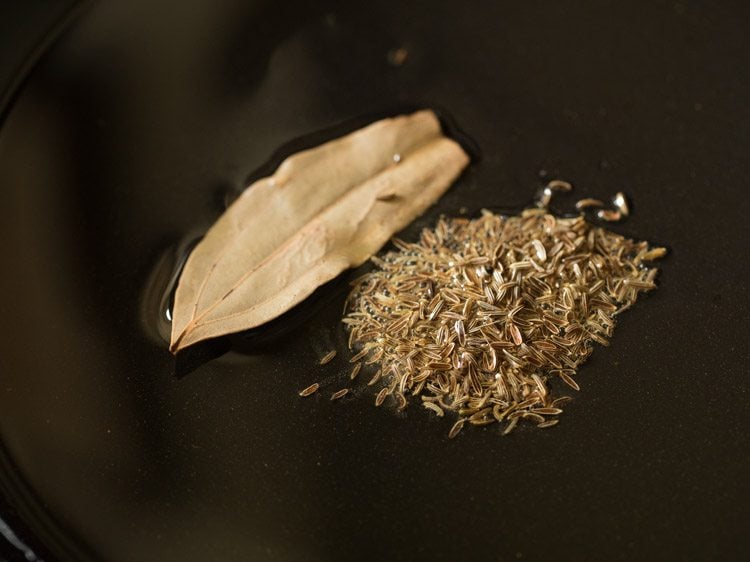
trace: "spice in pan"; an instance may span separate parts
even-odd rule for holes
[[[348,394],[349,390],[348,388],[338,390],[331,395],[330,400],[336,400],[341,398],[347,394]]]
[[[542,428],[554,426],[568,396],[560,393],[566,388],[581,389],[574,377],[580,365],[589,357],[595,343],[606,345],[613,332],[616,316],[633,304],[641,293],[653,289],[656,270],[649,261],[663,256],[667,251],[617,234],[585,221],[584,217],[562,218],[550,214],[546,208],[549,198],[542,194],[542,205],[507,218],[484,210],[479,218],[441,218],[433,229],[424,229],[416,242],[393,240],[395,249],[372,259],[377,268],[354,281],[343,321],[350,332],[350,345],[362,360],[380,369],[370,383],[383,385],[375,402],[378,406],[393,392],[401,409],[407,406],[410,397],[420,396],[423,406],[441,417],[451,411],[457,418],[448,435],[455,438],[465,423],[481,426],[500,422],[505,435],[524,422]],[[567,182],[551,181],[546,191],[569,190]],[[599,205],[597,201],[586,200],[582,208]],[[616,214],[626,213],[628,208],[620,204]]]
[[[362,363],[356,363],[350,373],[350,379],[352,380],[356,378],[360,371],[362,366]]]
[[[309,396],[315,393],[319,388],[319,383],[314,383],[299,392],[299,395],[303,397]]]
[[[324,365],[328,363],[333,360],[337,353],[336,350],[332,350],[324,355],[320,360],[319,363],[320,365]]]

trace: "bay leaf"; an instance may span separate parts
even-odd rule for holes
[[[359,266],[381,248],[393,234],[405,227],[443,194],[470,161],[458,143],[444,136],[434,112],[423,110],[412,114],[381,120],[345,136],[295,154],[284,160],[274,174],[254,182],[220,217],[189,256],[176,289],[170,350],[174,353],[201,340],[257,327],[284,313],[347,268]]]

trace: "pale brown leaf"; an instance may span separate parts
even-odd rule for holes
[[[408,224],[441,196],[468,163],[469,158],[458,144],[443,135],[434,113],[426,110],[409,115],[382,120],[343,137],[288,157],[273,175],[256,181],[228,208],[193,251],[186,264],[176,291],[170,349],[175,352],[202,340],[259,326],[283,313],[302,301],[318,287],[348,268],[360,265],[381,248],[390,237]]]

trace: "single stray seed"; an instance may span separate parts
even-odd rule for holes
[[[324,365],[330,362],[336,355],[337,354],[336,350],[331,351],[321,358],[319,363],[320,365]]]
[[[540,423],[536,426],[539,428],[546,428],[551,427],[559,423],[559,419],[551,419],[553,420],[548,420]]]
[[[553,190],[558,191],[565,191],[563,192],[571,191],[573,187],[569,182],[563,180],[555,179],[548,182],[547,187]]]
[[[361,363],[356,363],[358,364],[355,364],[350,374],[350,379],[352,380],[356,378],[359,373],[361,369],[362,365]]]
[[[336,400],[341,398],[346,395],[349,391],[349,388],[345,388],[338,391],[334,392],[331,396],[330,400]]]
[[[319,388],[320,387],[319,383],[316,382],[307,387],[299,392],[299,396],[300,396],[304,397],[309,396],[316,392]]]
[[[554,407],[560,404],[571,401],[573,397],[567,396],[561,396],[552,401],[552,407]]]

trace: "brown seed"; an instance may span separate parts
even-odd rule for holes
[[[346,395],[349,391],[348,387],[335,392],[331,395],[330,400],[336,400],[341,398]]]
[[[361,369],[362,365],[361,363],[356,363],[358,364],[355,364],[350,374],[350,379],[352,380],[356,378],[359,373]]]
[[[580,388],[579,386],[570,376],[563,372],[560,372],[559,375],[564,382],[569,386],[575,390],[580,392]]]
[[[486,407],[479,410],[470,416],[469,421],[476,421],[486,419],[492,414],[492,407]]]
[[[460,416],[471,416],[477,412],[477,409],[473,407],[468,407],[470,408],[459,408],[458,412]]]
[[[384,354],[384,349],[380,348],[370,357],[365,361],[365,365],[370,365],[375,363],[381,360]]]
[[[667,252],[666,248],[661,247],[657,247],[650,250],[645,253],[641,258],[645,261],[649,261],[661,258],[665,256]]]
[[[382,388],[376,397],[375,402],[375,406],[381,406],[385,400],[388,394],[389,389],[387,388]]]
[[[518,422],[518,418],[513,418],[508,424],[503,432],[503,435],[507,435],[511,433],[516,426]]]
[[[602,209],[597,212],[596,216],[601,220],[609,222],[616,222],[621,220],[622,216],[621,211],[615,211]]]
[[[552,401],[552,407],[556,407],[559,404],[561,404],[572,400],[572,397],[568,396],[561,396]]]
[[[466,337],[463,323],[461,320],[457,320],[454,325],[454,330],[457,336],[460,345],[465,345],[465,337]]]
[[[466,419],[462,418],[457,421],[454,424],[451,428],[448,434],[448,438],[451,439],[455,438],[464,426]]]
[[[533,239],[532,244],[536,252],[538,259],[542,262],[546,261],[547,255],[546,250],[543,244],[537,239]]]
[[[337,353],[336,350],[332,350],[325,355],[321,358],[319,363],[320,365],[324,365],[330,362],[335,357]]]
[[[575,205],[577,210],[582,210],[588,208],[595,207],[599,208],[604,206],[603,202],[597,199],[589,198],[585,198],[578,201]]]
[[[501,404],[496,404],[493,408],[492,412],[495,419],[499,422],[503,421],[503,420],[510,411],[511,410],[504,408]]]
[[[523,419],[540,423],[545,421],[544,417],[534,412],[524,412],[522,418],[523,416]]]
[[[463,300],[459,294],[460,291],[455,290],[446,288],[441,292],[444,297],[445,301],[452,305],[458,305],[462,304]]]
[[[636,289],[641,289],[648,290],[653,289],[657,286],[653,282],[643,281],[635,279],[625,279],[623,283]]]
[[[443,417],[444,415],[444,411],[441,407],[436,404],[432,402],[423,402],[423,406],[427,409],[431,410],[439,417]]]
[[[404,395],[400,392],[399,392],[395,394],[395,395],[398,402],[399,403],[397,409],[400,411],[404,410],[407,407],[408,403]]]
[[[496,421],[494,418],[490,417],[491,418],[480,418],[478,419],[472,418],[468,420],[471,425],[478,426],[484,426],[496,423]]]
[[[314,383],[299,392],[299,396],[305,397],[314,394],[319,388],[320,387],[319,383]]]
[[[553,407],[546,407],[542,408],[537,408],[533,410],[536,413],[546,415],[557,415],[562,413],[563,411],[562,409]]]
[[[539,402],[540,402],[540,397],[537,395],[533,396],[531,396],[527,399],[517,405],[518,409],[523,409],[533,405]]]
[[[559,419],[553,419],[551,420],[547,420],[538,424],[537,427],[540,428],[546,428],[551,427],[559,423]]]
[[[520,345],[524,342],[520,331],[518,327],[514,324],[509,324],[509,330],[511,337],[513,341],[516,345]]]
[[[435,319],[443,307],[444,301],[441,300],[437,302],[437,304],[429,311],[428,320],[430,320],[431,321]]]
[[[382,369],[378,369],[371,379],[368,381],[367,385],[370,386],[374,385],[378,380],[380,380],[382,373]]]
[[[546,386],[542,380],[538,375],[534,373],[531,376],[537,388],[539,394],[543,399],[547,394],[547,390]]]
[[[563,192],[571,191],[573,187],[569,182],[563,180],[555,179],[548,182],[547,187],[555,191],[565,191]]]
[[[443,371],[449,371],[452,367],[451,363],[445,362],[432,362],[427,364],[427,368],[432,370]]]
[[[466,318],[470,317],[471,314],[474,301],[472,298],[469,298],[465,300],[462,310],[462,315],[465,319]]]
[[[365,346],[361,351],[356,354],[350,359],[350,363],[355,363],[364,357],[369,353],[369,349]]]

